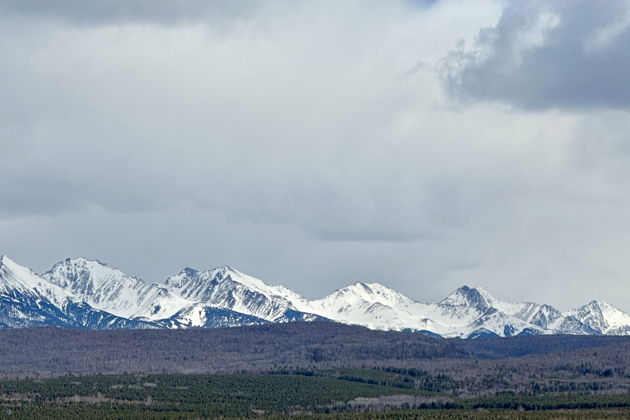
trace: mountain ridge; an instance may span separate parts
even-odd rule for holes
[[[317,320],[364,326],[376,330],[412,331],[445,337],[476,338],[539,334],[610,335],[630,335],[630,315],[603,301],[594,300],[576,309],[561,311],[550,305],[531,302],[506,302],[498,299],[481,287],[462,286],[437,303],[421,303],[379,283],[358,282],[342,287],[319,299],[308,299],[282,285],[271,285],[226,265],[203,271],[186,267],[162,283],[150,283],[101,262],[84,258],[69,258],[54,264],[50,270],[40,275],[2,255],[0,259],[0,328],[52,325],[94,329],[167,328],[210,328]]]

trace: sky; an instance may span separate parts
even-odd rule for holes
[[[41,273],[68,256],[94,258],[151,282],[161,282],[184,267],[204,269],[227,264],[272,284],[282,284],[309,297],[320,297],[352,282],[379,282],[422,302],[439,301],[460,285],[482,286],[500,299],[537,301],[568,309],[598,298],[630,312],[630,1],[391,0],[291,1],[113,0],[0,0],[0,252]]]

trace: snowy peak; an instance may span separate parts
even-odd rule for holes
[[[273,296],[288,300],[302,299],[298,294],[282,286],[275,286],[269,285],[259,279],[246,274],[228,266],[222,266],[206,271],[198,271],[190,268],[186,268],[176,275],[169,277],[164,284],[182,296],[198,301],[205,301],[207,297],[211,295],[213,291],[218,288],[244,288],[257,293],[263,294],[267,296]]]
[[[576,310],[568,311],[567,315],[574,317],[582,323],[602,334],[621,335],[626,335],[630,333],[630,316],[614,306],[602,301],[594,300]]]
[[[358,282],[337,290],[331,294],[317,301],[320,304],[325,307],[337,306],[340,304],[346,305],[353,304],[371,305],[375,304],[395,307],[413,304],[415,302],[398,292],[378,283],[368,283]]]
[[[61,304],[70,296],[63,289],[47,281],[28,268],[18,264],[5,255],[0,258],[0,294],[13,294],[17,293],[38,299],[46,298],[57,304]]]
[[[4,255],[0,260],[0,325],[7,327],[19,327],[52,326],[76,328],[105,329],[134,328],[154,328],[158,326],[142,321],[133,321],[119,317],[107,312],[96,310],[87,303],[80,300],[63,288],[48,281],[31,270],[16,263]]]
[[[241,284],[247,287],[256,289],[267,292],[272,290],[270,286],[265,283],[261,280],[238,271],[229,266],[226,265],[215,268],[213,271],[216,281],[233,281]]]
[[[518,307],[517,311],[512,313],[516,317],[538,327],[548,328],[563,316],[561,312],[552,306],[545,304],[540,305],[535,303],[525,303],[518,305],[512,305]]]
[[[402,330],[420,322],[417,307],[422,305],[408,298],[400,293],[378,283],[368,283],[358,282],[337,290],[329,295],[317,300],[309,301],[303,300],[298,303],[300,310],[313,313],[342,323],[362,325],[372,329],[395,330]]]
[[[149,285],[137,278],[126,274],[118,269],[110,267],[98,261],[84,258],[75,258],[62,261],[54,265],[52,269],[42,276],[49,281],[61,287],[74,296],[88,303],[95,308],[126,318],[134,318],[139,317],[151,319],[167,318],[184,307],[194,303],[173,294],[166,288],[156,285]]]
[[[1,256],[0,254],[0,267],[5,267],[9,270],[13,268],[17,267],[31,271],[31,270],[16,263],[16,262],[6,255],[2,254]]]
[[[10,273],[21,274],[25,276],[35,275],[29,268],[19,265],[7,256],[2,254],[0,257],[0,268],[6,273]]]
[[[358,282],[338,290],[341,291],[346,291],[362,295],[362,296],[375,298],[377,297],[387,298],[396,295],[398,297],[399,293],[379,283],[370,283]]]
[[[309,300],[282,286],[271,285],[228,266],[222,266],[206,271],[185,268],[162,284],[150,284],[100,262],[83,258],[67,259],[54,265],[50,271],[40,276],[3,255],[0,259],[0,325],[17,327],[47,325],[101,329],[106,328],[208,328],[278,322],[329,320],[381,330],[427,331],[446,337],[474,338],[488,336],[506,336],[540,334],[591,334],[630,335],[630,315],[605,302],[593,301],[577,309],[561,312],[549,305],[527,302],[514,303],[498,300],[482,288],[463,286],[438,303],[421,303],[381,284],[358,282],[339,289],[321,299]]]
[[[200,271],[189,267],[183,269],[177,274],[166,279],[165,284],[168,287],[178,289],[184,294],[192,294],[191,289],[196,288],[205,287],[210,288],[214,284],[226,281],[235,281],[247,285],[248,282],[244,280],[245,275],[237,271],[226,265],[204,271]],[[257,279],[252,278],[252,286],[259,286],[264,283]],[[203,293],[203,290],[197,290],[196,293]]]
[[[474,288],[465,285],[459,288],[446,298],[441,301],[439,305],[461,306],[465,306],[474,308],[483,313],[492,307],[496,300],[490,294],[480,287]]]
[[[27,268],[20,266],[12,260],[6,255],[0,255],[0,267],[1,273],[7,276],[12,273],[15,273],[22,270],[29,271]]]
[[[112,268],[101,262],[80,257],[81,258],[69,258],[63,261],[57,263],[47,272],[43,276],[59,286],[72,289],[73,292],[83,294],[92,294],[96,290],[116,280],[137,286],[145,284],[141,280],[127,275],[119,269]]]
[[[295,293],[281,286],[274,286],[266,284],[264,281],[239,271],[229,266],[225,265],[211,270],[217,282],[225,281],[230,282],[235,282],[247,288],[255,290],[264,294],[283,297],[288,293],[286,292]]]
[[[271,286],[258,279],[243,273],[228,266],[222,266],[206,271],[199,271],[191,269],[185,269],[176,275],[168,278],[165,283],[166,287],[178,295],[191,301],[204,303],[214,307],[228,309],[270,321],[275,321],[283,318],[288,311],[297,309],[294,303],[303,299],[296,293],[281,286]]]
[[[191,268],[186,267],[177,274],[170,277],[164,282],[167,287],[177,288],[181,288],[185,286],[188,281],[198,275],[199,271]]]

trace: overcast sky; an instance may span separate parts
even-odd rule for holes
[[[273,284],[283,284],[309,297],[318,297],[354,281],[380,282],[420,301],[437,301],[462,284],[483,286],[499,298],[542,301],[566,309],[600,298],[630,312],[630,1],[555,0],[551,1],[437,0],[296,1],[108,0],[0,0],[0,252],[41,272],[62,258],[82,256],[98,259],[151,282],[159,282],[186,266],[204,270],[225,263]]]

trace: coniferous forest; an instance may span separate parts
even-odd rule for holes
[[[0,415],[9,418],[216,418],[271,417],[312,418],[533,418],[628,418],[630,414],[630,339],[622,337],[545,336],[471,340],[441,339],[414,333],[382,332],[330,323],[295,323],[291,324],[208,330],[162,331],[145,330],[101,332],[49,328],[0,331],[0,350],[4,357],[0,369]]]

